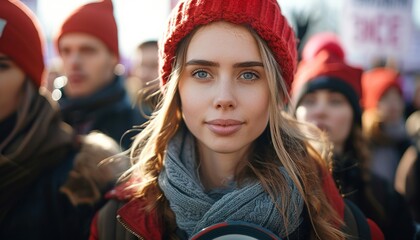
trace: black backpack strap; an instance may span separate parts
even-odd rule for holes
[[[344,232],[347,236],[346,240],[357,240],[358,238],[358,228],[356,220],[350,208],[347,204],[345,204],[344,213],[344,221],[345,225],[343,229]]]
[[[371,238],[370,229],[366,217],[360,209],[352,202],[350,200],[344,199],[345,204],[345,208],[344,221],[346,225],[344,232],[350,236],[346,239],[353,240],[370,240]]]

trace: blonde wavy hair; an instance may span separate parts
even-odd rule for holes
[[[307,135],[300,130],[299,123],[283,111],[285,100],[289,98],[286,86],[277,63],[267,44],[252,29],[248,28],[257,41],[267,76],[270,90],[269,123],[265,132],[256,140],[253,155],[253,160],[246,162],[242,171],[235,176],[238,181],[250,177],[258,180],[273,200],[278,196],[286,196],[289,191],[285,180],[278,167],[283,166],[297,187],[304,200],[311,224],[311,239],[344,239],[344,234],[340,229],[342,222],[339,218],[337,213],[329,203],[322,187],[322,178],[320,169],[325,167],[325,162],[315,149],[309,143]],[[149,203],[147,209],[155,209],[165,226],[165,232],[170,239],[177,239],[175,232],[176,225],[174,213],[170,209],[169,204],[158,185],[158,177],[165,163],[165,154],[168,143],[183,124],[181,113],[181,105],[178,87],[178,82],[185,65],[187,48],[196,29],[181,41],[177,50],[172,72],[168,83],[161,89],[164,96],[144,129],[137,135],[130,152],[133,166],[124,174],[126,178],[140,176],[141,182],[131,186],[136,189],[136,197],[143,198]],[[278,208],[284,213],[294,204],[286,199]]]

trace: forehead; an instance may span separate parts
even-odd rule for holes
[[[341,92],[333,89],[325,88],[318,88],[320,89],[315,89],[308,92],[303,96],[310,95],[328,96],[340,96],[345,97],[345,95]]]
[[[244,26],[221,21],[219,21],[200,27],[194,34],[187,49],[187,60],[194,59],[198,59],[215,60],[221,57],[225,60],[229,61],[243,61],[244,59],[256,61],[257,60],[261,61],[260,51],[256,40],[249,30]]]
[[[59,47],[69,47],[84,46],[88,46],[100,48],[106,48],[106,45],[99,39],[91,35],[83,33],[68,33],[64,35],[60,39],[59,43]]]

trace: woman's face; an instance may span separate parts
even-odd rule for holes
[[[200,148],[219,153],[238,153],[246,151],[257,137],[261,135],[268,123],[269,113],[269,91],[268,82],[256,40],[245,27],[224,22],[216,22],[200,28],[193,36],[187,50],[185,67],[181,74],[178,88],[180,94],[183,118],[188,128],[196,138]]]
[[[1,53],[0,54],[0,121],[3,120],[16,110],[18,105],[21,91],[23,85],[25,80],[25,73],[7,56]]]
[[[340,153],[346,140],[349,136],[353,123],[353,111],[351,106],[346,97],[340,93],[328,90],[317,90],[315,91],[304,95],[296,111],[296,116],[298,120],[312,123],[327,133],[330,140],[334,145],[336,151]]]
[[[377,105],[379,114],[382,121],[386,123],[396,123],[400,122],[403,116],[404,110],[404,102],[402,97],[399,91],[394,86],[384,93]]]

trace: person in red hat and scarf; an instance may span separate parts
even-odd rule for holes
[[[102,0],[83,5],[73,11],[62,23],[54,39],[56,47],[63,62],[64,73],[67,78],[67,83],[62,90],[63,95],[59,102],[64,121],[70,124],[80,134],[84,134],[93,130],[98,130],[110,136],[122,145],[122,149],[127,149],[132,141],[131,134],[126,132],[146,121],[141,115],[139,109],[132,107],[121,76],[117,76],[114,72],[119,60],[118,35],[116,22],[113,13],[112,0]]]
[[[48,96],[45,89],[40,88],[45,73],[43,49],[44,41],[34,14],[21,1],[0,0],[0,239],[16,240],[21,239],[87,239],[91,218],[103,202],[103,193],[109,190],[127,164],[122,163],[98,166],[98,162],[119,152],[118,144],[110,138],[102,134],[93,133],[77,139],[72,128],[61,120],[58,107]]]
[[[112,199],[97,215],[92,223],[91,239],[201,239],[202,230],[214,225],[240,221],[259,226],[283,239],[344,239],[343,225],[344,205],[322,158],[314,149],[294,118],[282,111],[288,97],[288,88],[292,82],[297,61],[296,42],[294,35],[276,0],[234,0],[222,1],[200,0],[186,0],[179,2],[172,12],[159,50],[161,90],[164,97],[145,129],[137,136],[131,150],[133,166],[126,174],[127,180],[108,194]]]
[[[371,170],[386,179],[392,184],[394,184],[396,171],[401,158],[411,143],[405,128],[404,109],[404,102],[402,90],[400,83],[400,74],[394,69],[387,67],[379,67],[368,71],[364,73],[362,78],[363,94],[362,104],[364,108],[364,112],[362,117],[364,134],[367,138],[372,154]]]
[[[353,67],[345,62],[345,55],[338,38],[334,33],[324,32],[315,35],[309,39],[302,52],[303,60],[300,62],[292,88],[293,109],[298,120],[310,122],[326,132],[333,145],[332,171],[335,182],[342,195],[357,205],[367,217],[375,221],[384,233],[386,239],[414,239],[414,224],[404,200],[385,179],[371,172],[369,168],[370,160],[370,154],[368,144],[362,133],[361,124],[362,111],[360,106],[362,69]]]

